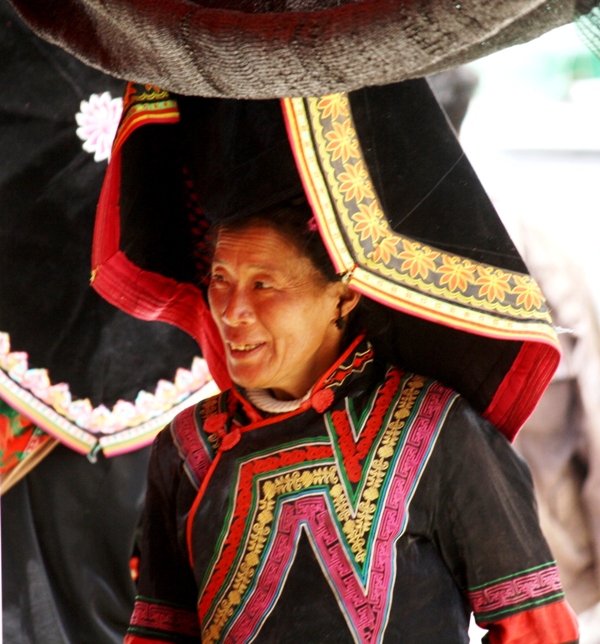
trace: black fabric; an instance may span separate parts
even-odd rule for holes
[[[181,152],[181,129],[179,124],[162,126],[148,125],[133,132],[122,152],[122,177],[120,201],[121,231],[120,247],[131,261],[144,270],[156,272],[179,281],[193,282],[195,277],[194,270],[192,241],[185,205]]]
[[[488,407],[505,375],[511,367],[522,347],[522,342],[502,342],[468,333],[397,311],[393,311],[376,302],[369,302],[367,319],[369,336],[379,355],[387,356],[396,363],[419,373],[425,373],[462,393],[477,410],[483,410]]]
[[[108,460],[100,455],[96,464],[64,447],[59,445],[24,479],[2,497],[2,572],[3,594],[3,639],[8,644],[122,644],[132,608],[135,591],[129,568],[129,560],[134,550],[134,538],[141,517],[146,486],[145,477],[150,447]]]
[[[349,93],[354,121],[365,158],[386,216],[397,232],[438,248],[513,271],[527,272],[524,264],[426,82],[420,79],[379,87],[370,87]],[[163,142],[157,128],[149,128],[142,144],[132,136],[131,146],[144,149],[135,155],[136,163],[152,155],[152,140],[160,157],[174,154],[172,137],[176,136],[182,143],[201,206],[213,223],[249,215],[304,192],[289,144],[280,104],[276,101],[242,101],[194,98],[177,96],[181,114],[180,132]],[[122,176],[132,188],[136,183],[127,176],[136,173],[131,160]],[[155,177],[150,175],[143,179],[153,186]],[[163,180],[168,191],[170,186],[168,177]]]
[[[325,644],[351,644],[355,641],[344,619],[332,590],[323,574],[307,537],[303,532],[298,544],[296,557],[287,576],[281,596],[261,629],[257,642],[277,642],[317,642]],[[308,596],[315,596],[319,598],[319,610],[315,611],[313,605],[304,599]],[[290,628],[292,622],[295,626],[292,632]]]
[[[156,572],[146,585],[140,588],[140,595],[154,597],[166,597],[172,603],[195,613],[197,592],[196,583],[189,565],[185,535],[187,515],[197,493],[191,484],[180,486],[182,473],[176,460],[168,458],[163,459],[164,450],[173,445],[169,431],[164,429],[153,443],[150,461],[159,462],[159,466],[148,472],[147,498],[145,504],[145,522],[151,517],[161,525],[161,530],[142,533],[140,574],[146,561],[153,560]],[[163,556],[166,552],[170,553],[169,557]]]
[[[212,222],[218,222],[233,218],[248,216],[288,198],[303,194],[303,189],[290,147],[279,101],[243,101],[210,99],[200,100],[179,96],[177,100],[181,110],[184,147],[190,157],[190,170],[198,192],[199,201]]]
[[[370,87],[349,95],[357,133],[378,195],[390,223],[397,232],[438,248],[512,271],[527,273],[525,266],[438,104],[426,81],[418,80],[381,87]]]
[[[506,439],[490,424],[483,420],[462,398],[452,405],[410,504],[406,530],[396,543],[396,578],[383,642],[458,644],[468,644],[469,605],[465,592],[553,561],[538,525],[531,478],[524,462],[515,453]],[[192,609],[205,574],[223,530],[234,525],[228,511],[230,500],[236,496],[241,464],[265,454],[277,454],[275,446],[301,446],[309,437],[326,436],[323,417],[312,410],[244,433],[233,449],[222,452],[194,518],[193,551],[197,587],[189,578],[184,526],[196,489],[184,471],[182,451],[167,429],[158,438],[150,465],[151,490],[144,532],[140,590],[146,601],[169,602]],[[353,642],[330,586],[305,532],[301,533],[294,560],[283,582],[283,589],[253,641],[264,643],[305,642]],[[382,376],[381,363],[374,362],[343,383],[330,410],[343,408],[345,395],[356,397],[357,411]],[[201,426],[208,409],[217,409],[208,402],[197,407],[196,422]],[[238,408],[231,417],[244,425],[243,412]],[[184,578],[185,586],[173,583]],[[185,587],[189,599],[181,595]],[[206,447],[192,447],[200,452]]]
[[[9,333],[13,351],[28,352],[30,367],[48,369],[52,383],[67,382],[74,398],[89,398],[94,406],[104,403],[109,409],[120,399],[132,401],[142,388],[153,392],[159,379],[173,380],[177,367],[189,367],[199,348],[187,335],[169,325],[137,321],[104,302],[89,286],[92,236],[96,206],[107,162],[95,162],[92,155],[82,149],[82,142],[76,135],[75,116],[82,100],[88,100],[91,94],[110,91],[114,98],[122,94],[125,84],[87,67],[58,48],[41,41],[24,26],[6,0],[0,1],[0,331]]]

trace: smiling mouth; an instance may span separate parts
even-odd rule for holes
[[[263,345],[265,343],[245,344],[236,344],[229,342],[229,347],[232,352],[241,353],[248,353],[253,351]]]

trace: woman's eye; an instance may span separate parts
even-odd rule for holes
[[[267,282],[261,281],[256,281],[255,283],[255,287],[257,290],[261,290],[271,288],[271,284]]]
[[[218,273],[211,273],[210,278],[210,282],[213,283],[220,283],[225,281],[225,279],[223,275]]]

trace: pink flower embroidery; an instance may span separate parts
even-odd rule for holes
[[[76,131],[77,136],[84,141],[82,148],[90,153],[94,154],[94,161],[99,162],[110,158],[111,148],[122,112],[122,98],[112,98],[108,91],[101,94],[92,94],[88,101],[82,101],[80,105],[80,111],[75,117],[78,127]]]

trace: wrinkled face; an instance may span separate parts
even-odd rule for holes
[[[327,283],[308,258],[301,254],[294,245],[267,224],[258,223],[238,231],[222,229],[217,238],[208,293],[210,308],[224,344],[228,369],[233,381],[246,388],[269,388],[280,399],[298,398],[304,395],[340,355],[341,333],[334,323],[340,315],[341,296],[347,288],[341,283]]]

